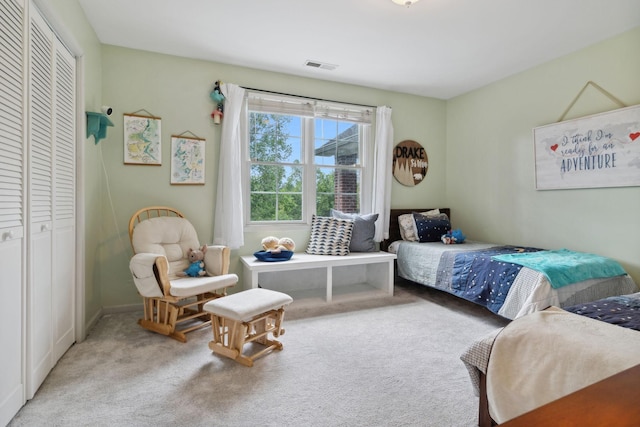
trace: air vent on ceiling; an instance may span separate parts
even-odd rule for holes
[[[307,60],[304,65],[314,68],[316,68],[328,70],[333,70],[338,66],[336,65],[330,64],[312,60]]]

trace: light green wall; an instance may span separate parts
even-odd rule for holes
[[[536,191],[534,184],[534,153],[532,129],[538,126],[557,122],[570,103],[588,81],[593,81],[628,105],[640,104],[640,26],[632,31],[450,100],[447,104],[447,138],[446,187],[447,201],[451,208],[453,223],[472,239],[542,247],[551,249],[564,248],[602,254],[619,260],[636,281],[640,284],[640,187]],[[619,106],[590,86],[567,115],[568,119],[615,109]]]
[[[640,42],[640,28],[446,102],[437,100],[244,68],[101,45],[76,1],[50,0],[49,5],[83,50],[86,111],[98,111],[102,104],[114,106],[113,127],[108,129],[108,138],[95,145],[92,138],[85,141],[81,175],[85,200],[85,311],[88,322],[104,308],[140,304],[127,267],[131,253],[127,232],[127,220],[137,208],[152,204],[168,204],[182,209],[195,224],[203,242],[211,241],[220,131],[208,118],[213,106],[208,95],[216,79],[245,86],[308,96],[371,105],[392,106],[395,143],[411,138],[425,146],[429,157],[429,171],[425,181],[413,189],[393,182],[392,208],[451,206],[454,225],[463,229],[471,238],[552,248],[566,247],[616,257],[640,284],[640,221],[640,187],[551,191],[534,191],[532,127],[555,122],[587,81],[595,81],[630,106],[640,102],[640,58],[637,53]],[[123,166],[122,114],[142,109],[162,117],[163,166]],[[169,186],[169,136],[186,131],[206,138],[207,177],[205,186]],[[239,255],[252,254],[265,234],[290,235],[304,248],[309,230],[293,231],[275,229],[246,234],[246,246],[232,254],[232,270],[240,273]],[[617,107],[603,96],[588,89],[566,118],[573,118]]]
[[[172,206],[182,210],[193,223],[202,242],[212,242],[214,204],[217,181],[220,127],[213,124],[210,115],[215,107],[209,97],[214,81],[220,80],[248,87],[368,105],[387,105],[393,108],[392,118],[395,131],[395,143],[409,138],[421,142],[428,152],[430,167],[425,182],[414,188],[408,189],[394,182],[392,201],[393,206],[412,206],[418,203],[423,206],[440,206],[445,204],[445,101],[325,81],[297,77],[222,64],[109,46],[102,46],[102,99],[115,110],[112,119],[115,126],[108,129],[108,137],[99,144],[105,164],[108,186],[102,194],[101,207],[102,242],[99,251],[102,301],[105,308],[141,303],[127,266],[131,255],[127,225],[130,216],[141,207],[158,204]],[[123,113],[134,113],[141,110],[162,118],[162,166],[123,165]],[[170,186],[170,137],[187,131],[206,139],[206,184],[202,186]],[[260,240],[266,235],[291,236],[303,251],[308,239],[309,228],[296,229],[267,229],[246,234],[244,247],[232,253],[231,270],[241,275],[240,255],[246,255],[260,249]]]

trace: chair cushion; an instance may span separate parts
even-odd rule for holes
[[[144,297],[163,297],[163,292],[155,276],[154,267],[157,256],[156,254],[140,253],[133,256],[130,261],[130,270],[133,276],[134,283],[140,294]]]
[[[187,297],[207,292],[212,292],[227,287],[234,286],[238,281],[238,276],[235,274],[226,274],[218,276],[187,277],[176,279],[170,281],[171,285],[170,294],[176,297]]]
[[[212,313],[216,315],[242,322],[251,320],[253,317],[266,312],[272,309],[277,309],[294,301],[290,296],[281,292],[260,288],[255,288],[210,301],[204,305],[204,310]]]
[[[173,275],[183,270],[188,267],[187,253],[189,248],[195,249],[200,247],[196,231],[191,223],[186,218],[172,217],[157,217],[144,220],[137,224],[133,231],[132,242],[135,253],[152,253],[166,256],[169,263],[169,274]]]

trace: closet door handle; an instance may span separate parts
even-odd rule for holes
[[[51,228],[50,227],[48,223],[46,224],[42,224],[41,227],[41,232],[47,231]]]
[[[2,238],[3,242],[4,241],[12,240],[15,236],[15,234],[13,230],[10,230],[10,231],[3,233]]]

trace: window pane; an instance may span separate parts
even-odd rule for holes
[[[250,140],[249,153],[250,157],[253,161],[270,162],[299,162],[301,158],[301,118],[296,116],[289,116],[277,114],[270,114],[251,112],[250,115],[249,136]]]
[[[316,173],[316,211],[317,215],[324,216],[329,215],[331,207],[332,208],[349,213],[357,213],[360,209],[359,201],[360,187],[360,171],[356,169],[336,168],[317,168]]]
[[[358,213],[360,210],[359,200],[360,188],[360,171],[355,169],[348,169],[340,168],[335,170],[335,195],[334,208],[341,211],[349,213]]]
[[[302,220],[302,193],[298,194],[282,194],[278,196],[278,220],[283,221],[298,221]]]
[[[360,128],[358,124],[333,120],[321,119],[315,119],[316,131],[316,138],[314,144],[314,160],[317,165],[359,165],[359,154]]]
[[[276,194],[251,193],[251,210],[250,221],[276,221]]]
[[[259,164],[251,166],[250,188],[251,192],[271,192],[275,193],[279,185],[282,174],[282,166],[265,165]]]
[[[303,166],[288,166],[253,164],[251,168],[251,182],[250,186],[251,196],[251,221],[302,220],[302,210]]]
[[[338,134],[337,122],[336,120],[322,119],[315,119],[315,136],[316,140],[326,140],[335,139]]]
[[[336,150],[337,164],[346,165],[355,165],[359,164],[359,150],[360,148],[359,143],[360,139],[359,130],[359,126],[355,124],[350,124],[350,126],[346,128],[339,134],[337,148]]]
[[[302,178],[303,170],[302,166],[287,166],[285,167],[281,167],[280,174],[281,172],[278,188],[279,192],[293,192],[302,193]]]

